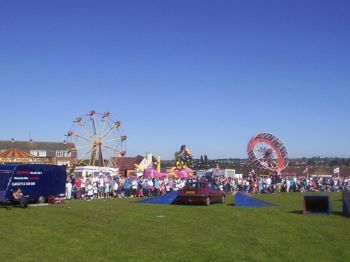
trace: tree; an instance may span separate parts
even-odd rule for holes
[[[207,169],[208,169],[208,159],[206,153],[204,156],[204,162],[203,160],[204,164],[204,168]]]
[[[176,151],[175,154],[175,160],[177,160],[179,156],[180,152],[178,151]]]
[[[308,159],[307,161],[307,165],[310,166],[315,166],[315,160],[313,159]]]
[[[204,167],[204,162],[202,154],[200,157],[200,169],[203,169]]]

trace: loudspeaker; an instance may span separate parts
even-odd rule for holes
[[[343,191],[342,194],[343,210],[343,215],[349,217],[350,217],[350,191]]]
[[[328,214],[328,216],[331,212],[331,207],[330,200],[328,195],[304,195],[303,202],[303,213],[306,214]]]

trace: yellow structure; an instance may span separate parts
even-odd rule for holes
[[[156,167],[157,172],[160,172],[161,167],[160,156],[157,156],[157,169]]]
[[[146,169],[140,166],[141,165],[134,164],[135,168],[135,171],[140,172],[144,172],[144,169]]]

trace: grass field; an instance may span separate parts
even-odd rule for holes
[[[263,208],[238,208],[233,205],[233,196],[227,197],[225,204],[217,204],[209,206],[165,205],[137,204],[134,199],[116,199],[85,201],[69,201],[63,204],[38,207],[30,207],[26,209],[16,208],[9,209],[0,208],[0,261],[204,261],[232,261],[236,260],[251,261],[350,261],[350,219],[341,215],[342,208],[341,193],[330,193],[333,207],[333,215],[301,215],[302,193],[283,193],[278,195],[261,195],[257,197],[277,205],[273,207]]]

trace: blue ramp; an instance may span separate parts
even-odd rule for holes
[[[174,191],[166,194],[162,196],[151,198],[145,199],[138,201],[138,203],[147,204],[172,204],[176,198],[177,196],[177,192]]]
[[[255,198],[246,193],[241,192],[237,192],[235,195],[235,205],[239,207],[266,207],[273,206],[273,205],[269,203]]]

